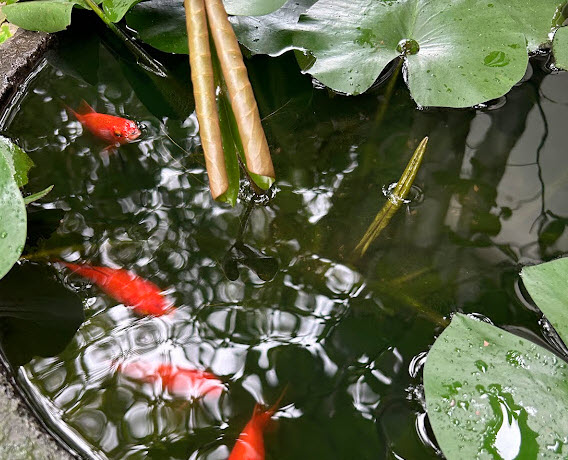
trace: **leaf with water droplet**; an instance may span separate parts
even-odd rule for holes
[[[528,292],[538,307],[544,314],[561,337],[565,344],[568,344],[568,292],[566,289],[566,282],[568,279],[568,258],[564,258],[533,266],[527,266],[522,269],[521,276],[524,284]]]
[[[13,151],[13,144],[5,142],[8,140],[2,138],[0,145],[0,217],[0,235],[3,236],[0,240],[0,279],[4,276],[18,260],[26,240],[27,218],[25,206],[15,175],[15,162],[12,155]]]
[[[568,439],[568,415],[565,409],[568,405],[568,383],[562,373],[564,362],[547,350],[526,340],[520,342],[518,337],[491,325],[457,313],[450,325],[437,340],[428,355],[424,370],[424,387],[428,414],[436,438],[445,456],[450,460],[481,458],[541,458],[560,459],[566,457],[566,447],[555,452],[547,447],[556,444],[558,439]],[[454,353],[456,348],[464,349],[468,343],[477,344],[458,356]],[[459,381],[461,386],[454,385]]]

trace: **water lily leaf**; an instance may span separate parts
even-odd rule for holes
[[[78,2],[37,0],[36,1],[16,3],[2,7],[2,11],[10,22],[24,29],[30,30],[41,31],[49,33],[60,31],[68,27],[71,21],[71,13],[73,6]]]
[[[22,187],[28,183],[28,171],[34,166],[33,162],[25,152],[18,146],[5,137],[0,136],[0,150],[5,156],[14,175],[14,178],[18,187]]]
[[[281,8],[270,14],[262,16],[234,16],[230,18],[232,24],[240,43],[248,49],[254,54],[267,54],[271,56],[278,56],[289,50],[293,49],[293,38],[295,26],[299,19],[301,14],[306,12],[318,0],[288,0]]]
[[[188,54],[188,45],[183,2],[176,0],[151,0],[138,4],[127,13],[126,18],[127,25],[136,31],[139,39],[152,46],[162,51],[171,53]]]
[[[519,29],[525,35],[527,42],[527,48],[529,52],[533,52],[550,41],[550,34],[553,29],[561,25],[564,19],[562,12],[562,7],[566,2],[562,0],[531,0],[520,2],[517,0],[500,0],[498,3],[500,7],[504,8],[508,14],[512,16],[519,25]]]
[[[401,0],[394,2],[379,2],[372,0],[320,0],[301,17],[294,45],[310,51],[316,58],[316,62],[308,71],[328,87],[349,94],[359,94],[369,88],[386,65],[395,57],[404,56],[407,73],[407,82],[417,103],[424,106],[468,107],[504,95],[523,77],[528,62],[526,38],[522,28],[527,26],[518,22],[509,14],[508,3],[461,0],[452,2],[421,0]],[[556,9],[541,8],[538,17],[547,17],[550,25]],[[543,3],[533,0],[525,2],[529,11]],[[520,5],[514,4],[517,9],[524,11]]]
[[[12,268],[21,254],[26,240],[26,211],[24,202],[17,183],[14,177],[14,170],[9,155],[4,145],[0,143],[0,279]]]
[[[121,20],[130,8],[142,0],[103,0],[102,4],[104,11],[112,22],[117,22]]]
[[[273,12],[281,7],[286,3],[286,0],[223,0],[227,13],[231,15],[258,16],[265,15]]]
[[[557,68],[561,69],[568,70],[568,27],[560,27],[556,32],[554,37],[553,46],[553,51],[555,60],[555,64]]]
[[[533,266],[529,266],[522,269],[521,276],[525,286],[530,295],[539,308],[551,323],[564,342],[568,344],[568,293],[566,290],[566,282],[568,279],[568,258],[564,258]]]
[[[52,356],[61,352],[70,341],[84,319],[83,306],[79,297],[67,289],[55,278],[52,270],[45,266],[29,264],[16,266],[0,283],[0,339],[3,349],[12,365],[16,366],[25,364],[35,356]],[[34,289],[28,288],[33,283]]]
[[[437,440],[444,454],[449,460],[471,458],[541,458],[556,459],[565,458],[562,440],[568,438],[568,415],[564,409],[568,403],[568,371],[566,363],[547,350],[531,342],[486,323],[458,314],[453,319],[450,325],[436,341],[429,354],[424,370],[424,385],[428,414]]]

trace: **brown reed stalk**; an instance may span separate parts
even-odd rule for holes
[[[199,123],[201,142],[203,147],[212,197],[216,199],[227,191],[229,184],[225,164],[216,98],[216,92],[210,47],[207,17],[204,0],[184,0],[191,72],[197,115]]]
[[[233,112],[235,116],[244,151],[248,171],[254,174],[275,179],[275,174],[266,137],[261,122],[257,105],[238,42],[225,10],[222,0],[205,0],[205,6],[212,36],[220,63],[224,79],[226,83]]]

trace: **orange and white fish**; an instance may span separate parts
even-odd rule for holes
[[[135,140],[142,134],[136,122],[134,121],[119,117],[95,112],[96,111],[83,100],[80,110],[76,111],[68,107],[66,109],[70,112],[92,133],[109,144],[107,150]]]
[[[172,395],[189,399],[198,398],[206,395],[218,397],[225,390],[225,386],[221,380],[213,374],[205,371],[168,364],[151,362],[142,360],[133,362],[119,365],[118,370],[123,374],[130,378],[150,383],[160,380],[163,389],[167,389]]]
[[[159,316],[170,313],[173,309],[173,302],[163,295],[162,290],[155,284],[140,277],[129,271],[122,269],[115,269],[107,267],[100,267],[83,264],[76,264],[58,261],[74,272],[98,285],[102,290],[119,302],[131,307],[138,313],[144,315],[148,315]]]
[[[264,432],[270,424],[272,417],[278,409],[281,401],[286,391],[286,387],[281,395],[272,407],[268,408],[259,403],[256,404],[251,418],[240,434],[230,454],[228,460],[265,460],[264,436]]]

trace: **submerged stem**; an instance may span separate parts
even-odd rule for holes
[[[357,259],[363,256],[371,244],[387,226],[391,219],[401,206],[409,192],[414,181],[422,161],[429,137],[425,137],[421,142],[412,156],[395,188],[389,196],[387,202],[379,212],[361,240],[353,251],[352,258]]]
[[[156,61],[151,57],[126,34],[115,24],[110,19],[100,7],[92,0],[85,0],[85,2],[88,6],[117,36],[138,59],[138,61],[143,67],[161,77],[166,77],[167,75],[165,69]]]

